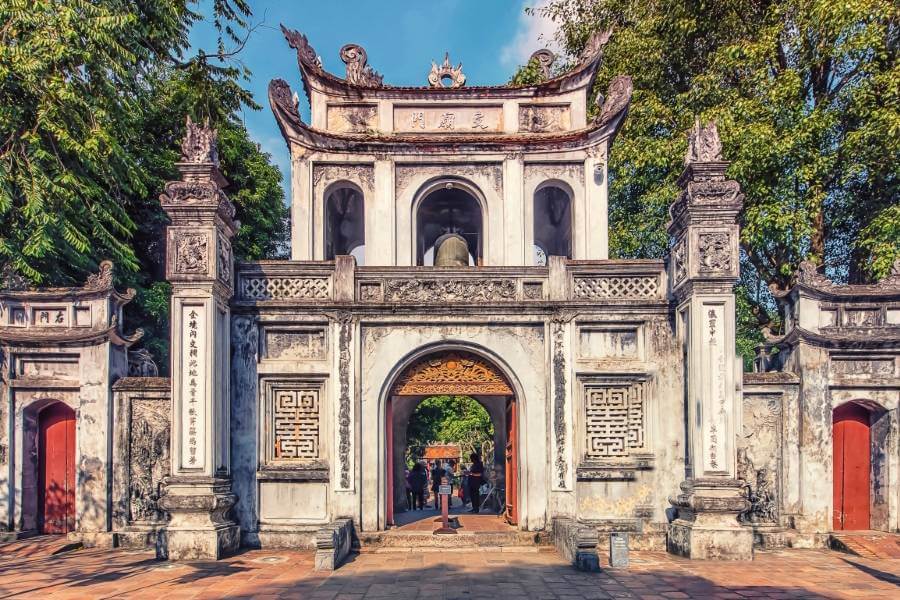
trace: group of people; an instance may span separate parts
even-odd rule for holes
[[[431,490],[434,500],[434,509],[440,509],[439,487],[445,476],[452,487],[454,479],[453,472],[437,461],[431,466],[430,473],[421,462],[417,462],[410,471],[406,471],[406,486],[407,500],[410,510],[421,510],[425,508],[427,490]],[[462,474],[461,495],[464,504],[471,502],[471,508],[469,512],[478,513],[481,505],[481,487],[485,482],[485,474],[484,465],[478,453],[473,453],[469,456],[471,464]]]

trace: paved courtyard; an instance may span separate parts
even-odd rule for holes
[[[47,547],[35,542],[29,546],[7,545],[0,547],[0,597],[27,598],[150,598],[154,600],[174,600],[182,598],[282,598],[339,599],[388,598],[399,600],[489,599],[522,598],[570,600],[620,598],[661,599],[686,598],[900,598],[900,559],[867,559],[829,551],[798,550],[758,554],[752,564],[691,562],[660,553],[632,553],[633,564],[628,570],[606,570],[598,575],[575,572],[553,552],[446,552],[366,553],[356,556],[332,575],[312,571],[312,552],[247,551],[221,562],[181,564],[158,562],[148,552],[84,549],[49,556]]]

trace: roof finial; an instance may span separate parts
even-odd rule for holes
[[[688,134],[688,149],[685,158],[685,165],[701,162],[718,162],[722,161],[722,146],[715,121],[709,121],[705,125],[701,125],[701,120],[697,118],[693,127]]]
[[[380,87],[383,83],[383,76],[381,75],[370,66],[367,66],[367,54],[362,46],[355,44],[345,44],[340,51],[340,58],[346,65],[346,79],[349,83],[366,87]]]
[[[437,87],[458,88],[464,86],[466,81],[466,77],[462,72],[462,63],[459,63],[456,68],[453,68],[449,59],[449,53],[446,51],[444,60],[440,68],[433,60],[431,70],[428,76],[428,80],[431,87]],[[448,83],[444,82],[449,79]]]

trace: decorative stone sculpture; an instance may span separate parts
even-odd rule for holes
[[[219,166],[217,151],[217,130],[211,128],[208,118],[202,126],[193,122],[189,114],[186,119],[186,133],[181,145],[182,157],[182,162],[201,163],[209,163]]]
[[[551,67],[556,58],[553,52],[547,49],[542,49],[534,52],[529,59],[529,63],[533,61],[537,61],[538,66],[540,69],[542,78],[545,80],[549,79],[551,75]]]
[[[132,377],[159,377],[158,368],[154,361],[152,356],[148,350],[144,348],[128,351],[128,374]]]
[[[9,291],[23,291],[27,289],[27,281],[11,265],[7,264],[0,275],[0,288]]]
[[[599,58],[602,54],[603,49],[608,42],[611,36],[613,30],[611,28],[601,32],[594,32],[588,40],[581,54],[581,62],[587,62]]]
[[[632,78],[627,75],[619,75],[612,80],[605,96],[602,94],[598,94],[595,104],[599,107],[599,112],[595,118],[595,124],[604,124],[608,122],[627,108],[630,102],[633,91],[633,85]]]
[[[112,261],[107,260],[100,262],[100,268],[98,272],[89,276],[86,280],[85,285],[85,289],[98,290],[104,290],[111,289],[113,284],[113,270],[114,266]]]
[[[465,86],[466,78],[462,71],[462,63],[460,63],[453,69],[449,59],[449,53],[445,53],[445,57],[443,63],[439,66],[434,62],[432,62],[432,67],[428,76],[429,86],[437,88],[441,87],[454,88]],[[445,83],[446,79],[450,81]]]
[[[294,30],[290,30],[281,24],[281,29],[290,47],[296,50],[297,54],[298,64],[301,68],[305,67],[320,71],[322,70],[322,64],[320,59],[308,41],[306,36]]]
[[[715,121],[710,121],[706,125],[702,125],[698,117],[693,128],[688,135],[688,148],[685,160],[686,166],[692,163],[718,162],[722,161],[722,146]]]
[[[340,58],[346,65],[346,78],[349,83],[366,87],[380,87],[383,82],[383,76],[367,65],[367,54],[362,46],[355,44],[345,44],[340,51]]]

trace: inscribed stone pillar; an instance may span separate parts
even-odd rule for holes
[[[217,559],[237,549],[240,540],[239,527],[231,520],[229,512],[237,500],[231,490],[229,446],[229,386],[230,322],[229,301],[233,293],[233,264],[231,242],[236,230],[233,206],[221,189],[227,184],[218,169],[215,130],[195,124],[188,119],[186,137],[182,145],[182,162],[177,164],[183,180],[168,183],[160,202],[172,221],[167,231],[167,279],[172,283],[171,332],[173,427],[171,440],[172,474],[166,481],[166,492],[160,503],[172,515],[165,537],[169,559]]]
[[[679,180],[682,192],[672,207],[669,231],[674,243],[670,259],[670,278],[677,303],[678,329],[685,348],[688,432],[688,461],[686,479],[681,485],[681,493],[670,500],[677,511],[677,517],[669,526],[668,551],[697,559],[726,559],[739,560],[752,558],[752,532],[738,523],[737,517],[747,504],[736,476],[736,435],[739,430],[740,402],[737,379],[740,375],[740,363],[735,352],[735,303],[733,289],[739,275],[737,217],[744,199],[738,183],[724,177],[728,163],[721,160],[721,145],[714,122],[702,127],[698,122],[691,133],[685,171]]]

